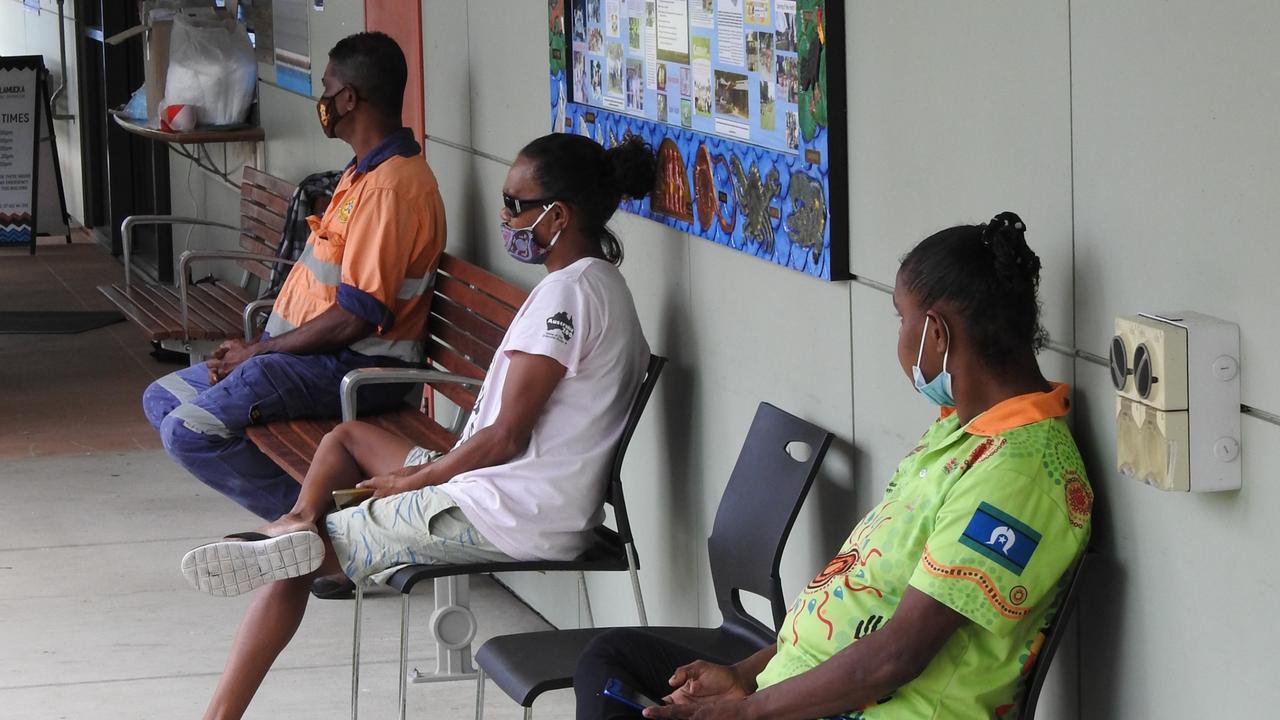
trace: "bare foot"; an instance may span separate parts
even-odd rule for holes
[[[277,537],[291,532],[308,531],[318,534],[316,523],[299,515],[288,513],[274,521],[258,528],[256,532],[260,533],[269,537]]]

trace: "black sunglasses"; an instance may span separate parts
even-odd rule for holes
[[[513,216],[517,216],[530,209],[536,206],[544,206],[554,201],[554,198],[529,199],[517,199],[503,192],[503,205]]]

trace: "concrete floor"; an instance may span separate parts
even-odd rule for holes
[[[0,335],[0,497],[5,511],[0,526],[0,718],[7,720],[198,718],[217,679],[228,645],[248,598],[219,599],[191,591],[179,573],[178,563],[186,549],[228,532],[253,528],[258,521],[188,476],[164,455],[139,410],[137,398],[149,379],[173,369],[147,357],[148,345],[136,330],[124,323],[76,335]],[[346,718],[349,712],[352,604],[348,601],[314,601],[294,641],[277,662],[246,717]],[[44,245],[34,260],[24,250],[0,249],[0,309],[103,309],[91,286],[119,275],[119,266],[94,245]],[[361,703],[363,718],[394,718],[399,615],[399,595],[381,592],[366,598]],[[476,646],[492,635],[547,628],[545,623],[491,579],[474,578],[471,602],[481,622]],[[474,682],[410,686],[410,718],[468,718],[474,713]],[[434,652],[426,626],[432,603],[428,588],[415,596],[409,657],[417,667],[434,668]],[[572,694],[564,691],[545,695],[536,705],[536,717],[572,717]],[[486,694],[486,718],[520,718],[519,708],[491,684]]]

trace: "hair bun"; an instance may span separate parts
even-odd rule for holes
[[[650,145],[637,135],[628,135],[616,146],[605,151],[605,157],[612,183],[622,195],[632,198],[641,198],[653,190],[656,180],[656,156]]]
[[[983,228],[982,241],[992,252],[996,274],[1000,281],[1011,286],[1029,286],[1033,288],[1038,286],[1041,264],[1039,258],[1028,246],[1025,239],[1026,225],[1015,212],[1006,211],[998,214]]]

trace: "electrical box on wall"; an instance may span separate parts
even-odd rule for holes
[[[1213,491],[1238,489],[1241,485],[1240,430],[1239,330],[1238,325],[1195,312],[1147,313],[1116,318],[1110,353],[1111,376],[1116,392],[1117,469],[1125,475],[1164,491]]]

